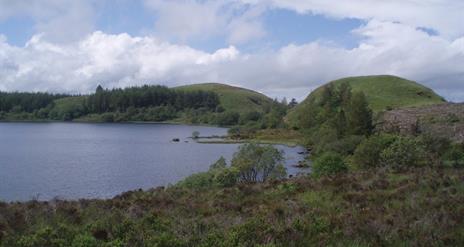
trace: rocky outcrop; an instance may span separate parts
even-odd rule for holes
[[[383,131],[414,135],[425,133],[430,134],[434,136],[448,138],[454,141],[460,142],[464,142],[464,104],[462,103],[457,104],[451,103],[447,103],[445,104],[441,104],[428,106],[405,108],[384,112],[380,117],[377,126],[378,129]]]

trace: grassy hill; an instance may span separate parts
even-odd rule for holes
[[[287,119],[290,125],[295,125],[299,118],[303,115],[311,101],[317,101],[321,96],[322,90],[326,85],[330,84],[336,87],[341,84],[347,82],[351,87],[353,92],[362,91],[366,96],[372,110],[377,113],[389,109],[394,109],[402,107],[409,107],[429,105],[443,103],[446,101],[430,89],[416,82],[404,79],[399,77],[387,75],[379,75],[377,76],[372,76],[350,77],[337,80],[328,83],[311,92],[310,95],[287,115]]]
[[[189,91],[196,91],[201,90],[206,91],[210,91],[214,92],[218,94],[221,106],[227,111],[232,111],[240,113],[254,111],[261,112],[272,103],[272,99],[258,92],[243,88],[217,83],[203,83],[199,84],[188,85],[177,87],[174,89]]]

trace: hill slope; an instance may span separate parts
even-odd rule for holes
[[[196,90],[210,91],[214,92],[218,94],[221,106],[227,111],[232,111],[240,113],[253,111],[262,112],[272,103],[272,99],[258,92],[243,88],[217,83],[202,83],[200,84],[196,84],[177,87],[174,89],[189,91],[198,91]]]
[[[362,91],[366,96],[372,110],[377,113],[385,110],[389,108],[396,109],[394,108],[419,106],[437,104],[446,102],[445,100],[430,89],[416,82],[404,79],[399,77],[386,75],[380,75],[376,76],[372,76],[350,77],[337,80],[328,83],[316,89],[302,102],[287,114],[287,120],[291,126],[296,126],[297,121],[304,113],[311,101],[317,101],[321,96],[322,90],[325,86],[330,84],[336,87],[341,84],[347,82],[351,87],[353,92],[357,92]]]

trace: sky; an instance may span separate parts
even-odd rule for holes
[[[100,84],[107,88],[122,87],[146,84],[159,84],[171,86],[205,82],[219,82],[253,89],[272,97],[302,100],[310,91],[331,80],[351,76],[390,74],[417,81],[433,89],[450,101],[464,102],[464,1],[460,0],[230,0],[0,0],[0,91],[40,91],[74,93],[90,93]]]

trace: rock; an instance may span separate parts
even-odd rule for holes
[[[404,108],[388,111],[381,115],[379,123],[375,126],[379,130],[392,133],[398,133],[408,135],[415,135],[425,133],[437,137],[447,138],[459,142],[464,142],[464,104],[462,103],[457,104],[453,103],[446,103],[442,104],[418,107],[414,107]]]
[[[179,138],[175,138],[171,140],[174,142],[179,142],[181,140]]]

